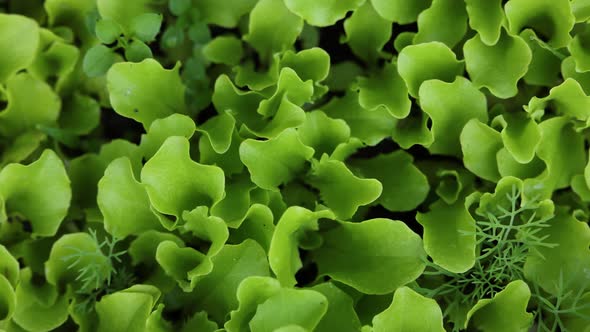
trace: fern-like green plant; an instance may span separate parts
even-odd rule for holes
[[[590,309],[590,301],[583,302],[583,298],[588,295],[589,287],[580,287],[577,291],[571,290],[565,291],[563,271],[560,270],[559,278],[555,285],[557,291],[555,295],[548,294],[542,290],[535,284],[533,284],[532,294],[532,298],[536,305],[536,323],[539,332],[568,331],[567,327],[565,326],[563,317],[579,318],[590,322],[590,314],[586,314]]]
[[[87,251],[73,246],[67,247],[74,252],[61,258],[64,262],[71,262],[67,269],[72,269],[77,268],[78,275],[75,280],[82,283],[81,287],[75,291],[82,297],[76,305],[76,310],[84,312],[88,312],[92,310],[96,301],[103,295],[125,287],[133,282],[133,275],[129,273],[124,269],[117,270],[116,263],[122,263],[121,257],[127,252],[126,250],[118,251],[114,248],[120,240],[114,236],[109,239],[106,235],[103,241],[100,241],[95,230],[89,229],[89,233],[96,244],[96,249],[92,251]]]
[[[417,290],[426,296],[437,299],[446,305],[443,314],[454,323],[453,331],[457,331],[462,328],[465,308],[471,308],[478,300],[493,297],[512,281],[525,279],[523,267],[531,248],[548,247],[555,247],[557,244],[547,243],[547,236],[539,236],[539,232],[544,228],[549,227],[548,221],[552,219],[552,215],[539,213],[539,201],[535,198],[524,201],[518,188],[513,186],[511,192],[506,194],[507,208],[502,204],[498,204],[490,211],[477,213],[484,219],[477,220],[475,232],[479,254],[473,267],[465,273],[456,273],[448,271],[434,263],[427,261],[427,268],[424,274],[427,279],[425,283],[433,282],[439,285],[432,288],[417,286]],[[541,311],[549,310],[545,307],[537,311],[539,316]],[[542,295],[538,292],[534,296],[545,299]]]

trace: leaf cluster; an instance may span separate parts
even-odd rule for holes
[[[589,159],[590,93],[589,5],[583,0],[43,0],[0,2],[0,331],[170,332],[175,331],[281,332],[514,331],[590,331],[590,163]]]
[[[124,288],[133,282],[133,276],[129,274],[123,269],[118,269],[117,264],[122,262],[121,256],[126,254],[127,250],[117,251],[115,248],[119,241],[115,236],[110,239],[106,235],[103,241],[99,241],[96,230],[90,229],[88,231],[96,246],[93,251],[89,251],[72,246],[64,247],[74,252],[60,258],[68,264],[67,269],[76,269],[77,273],[75,280],[81,282],[80,287],[74,291],[83,298],[77,305],[76,310],[87,312],[94,309],[94,304],[102,296]]]

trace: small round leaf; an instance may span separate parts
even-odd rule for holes
[[[125,50],[125,56],[128,61],[135,62],[140,62],[145,59],[154,57],[151,50],[145,43],[138,39],[134,39],[131,43]]]
[[[96,23],[95,30],[96,35],[101,42],[105,44],[110,44],[116,41],[122,32],[122,30],[119,24],[113,20],[109,19],[101,19]]]
[[[83,69],[87,76],[92,77],[97,77],[105,74],[111,66],[116,60],[115,53],[111,49],[104,45],[98,44],[89,49],[86,54],[83,61]]]
[[[153,41],[160,30],[161,25],[162,21],[162,15],[153,13],[146,13],[135,17],[131,23],[131,30],[134,36],[145,42]]]
[[[173,15],[179,16],[186,12],[190,7],[191,5],[192,0],[170,0],[169,3],[169,8]]]

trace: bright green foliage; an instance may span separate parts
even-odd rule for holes
[[[465,35],[467,28],[467,14],[464,2],[459,0],[432,0],[432,5],[418,16],[418,31],[414,39],[415,44],[437,41],[446,44],[449,48],[453,48]]]
[[[46,135],[41,132],[35,131],[30,131],[26,133],[17,137],[13,140],[12,145],[6,148],[1,155],[0,166],[2,166],[11,163],[16,163],[21,162],[31,155],[40,145],[47,138]]]
[[[242,57],[243,53],[242,45],[240,40],[233,36],[218,36],[206,45],[204,46],[203,51],[204,56],[210,61],[216,63],[221,63],[229,65],[237,65]]]
[[[390,154],[382,154],[374,158],[367,160],[353,160],[349,163],[353,169],[357,169],[364,177],[377,179],[383,186],[383,192],[377,201],[387,209],[391,211],[408,211],[414,209],[425,200],[430,188],[426,176],[414,165],[412,156],[402,151],[397,151]]]
[[[318,263],[318,267],[320,275],[327,275],[364,293],[371,294],[386,294],[416,279],[424,270],[424,254],[421,238],[400,221],[382,218],[368,220],[358,223],[343,222],[334,228],[320,233],[324,243],[318,248],[312,252]]]
[[[477,31],[483,44],[491,46],[497,43],[500,38],[503,22],[505,18],[501,0],[480,1],[474,0],[465,0],[467,13],[469,18],[469,25],[473,30]]]
[[[332,65],[330,68],[330,72],[327,81],[327,86],[334,91],[342,91],[347,90],[352,83],[356,78],[356,77],[362,73],[361,67],[357,64],[351,61],[344,61]]]
[[[534,120],[527,117],[522,113],[511,114],[499,115],[495,120],[497,120],[503,128],[501,132],[502,139],[506,148],[517,162],[524,164],[531,162],[535,155],[536,150],[541,138],[541,133],[539,127],[534,121]]]
[[[154,120],[166,117],[174,113],[185,113],[184,88],[178,75],[179,65],[169,70],[165,69],[156,61],[152,59],[147,59],[139,63],[118,63],[112,66],[107,75],[107,85],[110,97],[110,101],[115,111],[119,114],[142,123],[146,129]],[[146,76],[152,79],[146,80]]]
[[[587,289],[590,279],[586,272],[590,264],[588,256],[588,244],[590,240],[590,230],[587,223],[578,221],[573,217],[562,212],[557,214],[555,218],[549,222],[547,227],[539,232],[538,237],[546,238],[546,242],[554,244],[553,246],[536,248],[528,255],[524,268],[524,275],[552,295],[556,295],[560,292],[566,293],[570,290],[576,292]]]
[[[112,330],[129,331],[145,331],[145,324],[152,308],[160,296],[160,291],[155,287],[147,285],[140,285],[138,284],[124,290],[104,296],[96,305],[98,320],[98,327],[97,331],[108,331]]]
[[[452,155],[460,155],[460,151],[459,136],[464,125],[473,118],[478,119],[483,122],[487,121],[486,99],[484,94],[475,88],[474,84],[468,80],[462,77],[458,77],[453,83],[448,83],[438,80],[430,80],[423,83],[420,88],[419,94],[423,111],[429,115],[432,121],[432,133],[435,141],[428,147],[430,152],[435,154]]]
[[[226,184],[225,197],[218,203],[212,207],[211,212],[212,215],[220,217],[227,223],[229,227],[238,228],[240,224],[250,208],[252,203],[251,196],[251,191],[257,187],[250,180],[247,173],[229,180]]]
[[[324,0],[283,0],[288,9],[305,20],[309,24],[313,26],[324,27],[332,25],[345,16],[349,11],[354,10],[361,6],[366,0],[344,0],[340,1]]]
[[[97,77],[105,74],[108,70],[115,62],[117,58],[115,53],[110,49],[102,44],[98,44],[89,49],[84,59],[83,63],[83,67],[86,74],[90,77]]]
[[[185,211],[183,214],[183,219],[187,222],[182,227],[182,232],[189,232],[197,238],[210,242],[211,244],[207,252],[207,255],[214,256],[220,251],[227,240],[229,235],[227,227],[223,220],[214,216],[209,216],[207,207],[201,206],[189,212]]]
[[[244,141],[240,146],[240,159],[247,167],[251,175],[252,182],[264,189],[271,190],[276,190],[279,185],[287,182],[294,178],[298,173],[303,171],[307,161],[313,156],[314,150],[304,145],[298,137],[297,131],[289,128],[277,137],[266,141],[260,141],[249,139]]]
[[[434,300],[424,297],[407,287],[400,287],[395,291],[391,305],[384,311],[380,313],[373,318],[373,332],[382,332],[389,331],[393,332],[412,331],[426,331],[441,332],[446,330],[443,327],[443,319],[441,309]]]
[[[543,0],[539,1],[527,0],[509,0],[505,6],[505,11],[510,30],[514,34],[518,34],[523,29],[530,26],[540,36],[547,40],[549,46],[557,48],[565,46],[568,44],[571,38],[569,34],[574,25],[575,18],[571,10],[570,1],[564,0]]]
[[[122,271],[118,273],[115,268],[116,264],[122,262],[121,256],[127,251],[115,251],[118,239],[114,238],[109,240],[106,236],[103,242],[99,241],[95,231],[90,230],[90,236],[86,233],[76,233],[69,237],[62,237],[63,241],[53,247],[48,261],[45,266],[48,282],[54,286],[59,286],[66,282],[75,282],[78,288],[76,293],[79,297],[74,309],[79,313],[86,313],[92,311],[97,298],[101,294],[115,291],[118,287],[125,286],[129,281]]]
[[[5,282],[12,287],[16,286],[19,280],[19,264],[15,258],[14,258],[4,245],[0,245],[0,259],[1,257],[0,266],[0,271],[2,271],[1,275],[5,278]]]
[[[267,253],[269,250],[271,241],[276,228],[273,223],[273,211],[265,205],[254,203],[248,210],[242,219],[240,219],[236,222],[237,226],[232,235],[231,242],[239,242],[249,238],[258,242]],[[276,203],[271,201],[269,200],[269,204]],[[274,214],[278,214],[276,210]]]
[[[285,51],[296,39],[301,32],[303,27],[303,21],[296,15],[289,11],[282,0],[261,0],[255,6],[250,15],[248,34],[244,36],[244,40],[254,47],[263,58],[269,58],[273,52]]]
[[[0,320],[6,320],[11,318],[14,312],[16,305],[16,297],[14,289],[6,277],[2,275],[0,278],[0,294],[2,294],[0,298]]]
[[[538,306],[536,323],[542,331],[563,330],[578,330],[587,331],[587,322],[590,318],[588,314],[588,294],[585,287],[576,291],[570,290],[566,290],[564,286],[564,277],[561,273],[555,285],[557,290],[555,295],[548,296],[544,293],[540,291],[538,287],[533,288],[537,294],[533,294],[533,299],[537,301]]]
[[[189,143],[186,138],[178,136],[171,136],[165,140],[158,152],[145,164],[141,172],[141,182],[145,185],[151,204],[158,212],[175,216],[178,220],[184,211],[189,211],[199,206],[210,206],[218,202],[223,198],[225,181],[223,172],[219,167],[200,164],[192,160],[189,155]]]
[[[360,178],[356,176],[347,168],[345,164],[337,160],[332,160],[325,155],[323,155],[320,161],[314,160],[308,180],[311,185],[319,190],[321,201],[333,211],[338,218],[346,220],[353,216],[358,207],[372,203],[381,195],[383,187],[381,183],[374,179]]]
[[[98,206],[104,218],[104,226],[106,231],[119,238],[123,238],[129,235],[138,234],[145,230],[154,229],[158,229],[160,225],[159,220],[150,207],[150,201],[145,188],[134,177],[129,158],[123,157],[114,160],[106,169],[103,177],[98,183],[98,189],[97,198]]]
[[[279,55],[277,53],[269,59],[270,62],[268,70],[258,71],[256,69],[256,63],[252,61],[245,61],[242,65],[236,66],[232,69],[236,72],[235,79],[236,85],[242,87],[246,86],[253,91],[259,91],[270,87],[277,82],[279,71]],[[293,51],[287,50],[282,54],[291,54]],[[218,79],[223,77],[222,75]]]
[[[401,52],[401,50],[407,46],[408,46],[412,45],[415,34],[414,32],[404,31],[397,35],[397,36],[394,41],[394,47],[396,51]]]
[[[418,97],[418,91],[423,82],[433,79],[437,79],[449,82],[454,81],[456,76],[462,74],[463,70],[463,66],[462,62],[457,60],[455,54],[445,45],[439,42],[432,42],[428,43],[418,44],[406,47],[400,52],[398,60],[398,70],[400,75],[406,83],[410,95],[414,97]]]
[[[62,325],[68,319],[68,298],[64,295],[60,295],[54,285],[46,283],[40,285],[32,282],[32,271],[28,268],[21,270],[20,281],[15,291],[16,302],[17,304],[12,319],[18,327],[18,330],[33,331],[50,331]],[[35,320],[30,318],[35,316]]]
[[[210,140],[205,136],[201,136],[199,143],[200,157],[199,161],[204,164],[213,164],[217,165],[224,170],[225,174],[228,175],[238,174],[242,172],[245,167],[240,161],[239,148],[244,139],[234,130],[228,150],[222,154],[217,153],[211,144]]]
[[[320,322],[316,327],[315,330],[321,332],[340,331],[347,332],[358,331],[361,325],[353,306],[353,300],[348,294],[330,282],[326,282],[312,287],[311,289],[320,293],[325,296],[328,301],[328,309]]]
[[[241,17],[251,11],[256,5],[257,1],[253,0],[205,0],[203,1],[193,2],[192,7],[193,8],[198,10],[204,22],[209,23],[228,28],[232,28],[237,26]]]
[[[501,148],[496,155],[497,166],[501,176],[512,176],[525,179],[538,177],[545,171],[546,165],[543,160],[535,156],[531,162],[524,164],[518,163],[506,148]],[[552,188],[547,187],[543,189],[550,190]]]
[[[496,161],[496,155],[503,146],[502,137],[498,132],[476,119],[471,119],[463,128],[460,136],[460,140],[464,164],[467,169],[481,178],[494,182],[500,180],[500,175]]]
[[[4,246],[0,246],[0,268],[2,272],[0,275],[0,320],[10,319],[14,312],[16,305],[16,301],[15,288],[19,280],[19,265],[17,261]]]
[[[572,40],[568,46],[568,50],[569,50],[576,64],[576,70],[580,72],[585,72],[590,70],[590,62],[588,58],[590,50],[586,49],[585,41],[588,37],[589,31],[586,25],[583,32],[576,35]]]
[[[118,23],[113,20],[109,19],[104,19],[97,22],[95,26],[95,32],[97,37],[101,42],[105,44],[109,44],[115,42],[120,35],[123,32],[121,27]]]
[[[411,103],[408,97],[408,90],[404,82],[399,75],[395,64],[390,64],[385,67],[382,72],[377,73],[374,77],[362,78],[359,81],[359,104],[367,110],[372,111],[378,108],[383,108],[396,118],[401,119],[406,117],[410,114]]]
[[[180,288],[185,292],[189,292],[194,289],[197,278],[210,273],[213,267],[210,259],[204,254],[192,248],[188,247],[180,246],[176,243],[167,239],[166,241],[160,242],[155,253],[155,259],[165,272],[169,276],[175,280]]]
[[[394,128],[393,116],[383,107],[379,107],[375,110],[369,111],[360,106],[359,101],[359,94],[355,92],[348,92],[343,98],[336,98],[322,108],[328,116],[346,121],[350,128],[351,136],[359,138],[362,142],[368,145],[375,145],[385,138],[390,136]]]
[[[547,112],[546,108],[550,108],[557,114],[575,118],[582,121],[587,121],[590,117],[590,112],[587,105],[590,105],[590,97],[586,95],[586,94],[578,82],[574,79],[568,78],[561,84],[551,89],[548,96],[542,98],[532,97],[529,103],[525,110],[533,115],[539,113],[542,115]]]
[[[586,184],[586,185],[590,187],[590,160],[589,162],[584,169],[583,178]]]
[[[159,243],[166,241],[171,241],[179,246],[183,245],[183,241],[173,234],[154,231],[153,229],[142,233],[135,239],[131,243],[128,251],[130,256],[135,264],[142,263],[148,266],[156,264],[154,256]]]
[[[162,22],[162,16],[158,14],[152,13],[145,13],[135,17],[131,20],[130,27],[131,33],[135,36],[140,40],[144,42],[150,42],[154,40],[160,29],[160,26]]]
[[[467,204],[461,201],[456,201],[452,206],[440,200],[430,206],[430,211],[426,213],[418,213],[416,217],[417,221],[424,227],[424,249],[436,264],[451,272],[462,273],[470,269],[474,265],[476,258],[476,250],[475,221],[469,213]]]
[[[39,126],[53,126],[58,118],[61,106],[61,101],[49,85],[27,73],[19,73],[12,76],[7,80],[5,93],[8,100],[7,106],[0,114],[0,134],[4,136],[16,136],[24,133],[29,130],[35,129]],[[36,98],[31,98],[29,94],[34,94]]]
[[[212,97],[212,102],[218,112],[231,111],[234,116],[235,117],[246,124],[249,124],[255,121],[249,111],[252,108],[257,109],[258,105],[263,99],[262,95],[254,91],[244,91],[239,89],[234,85],[229,77],[225,75],[221,75],[217,79],[215,83],[214,93]]]
[[[94,20],[87,18],[87,28],[96,35],[102,44],[94,45],[84,57],[83,70],[90,77],[98,77],[104,75],[108,70],[119,58],[115,52],[122,48],[126,60],[132,62],[140,62],[153,56],[151,49],[147,44],[153,42],[160,31],[163,19],[161,14],[150,12],[150,3],[141,1],[126,5],[117,3],[109,0],[103,0],[99,6],[102,18]],[[126,10],[124,14],[118,10]]]
[[[338,145],[347,141],[350,137],[350,129],[346,123],[346,122],[340,119],[332,119],[319,109],[308,113],[306,113],[306,120],[298,129],[299,138],[303,144],[310,147],[315,151],[314,156],[319,159],[324,153],[331,154]]]
[[[460,170],[442,169],[436,170],[436,176],[439,180],[435,192],[445,203],[451,205],[458,201],[463,191],[467,185],[469,185],[472,180],[468,173],[461,172]]]
[[[312,290],[307,290],[283,288],[271,296],[263,303],[259,305],[249,324],[251,330],[263,332],[273,332],[280,328],[287,327],[293,325],[298,325],[307,330],[313,330],[327,310],[328,304],[326,297],[320,293]],[[284,303],[291,303],[290,307],[282,305]]]
[[[67,27],[75,31],[82,41],[86,43],[94,39],[92,32],[86,29],[86,19],[96,7],[96,1],[92,0],[84,0],[80,1],[76,0],[48,0],[44,2],[43,6],[47,14],[47,19],[50,26],[62,26]]]
[[[49,255],[49,259],[45,264],[45,272],[47,276],[47,280],[51,285],[61,286],[74,281],[77,277],[76,271],[67,267],[72,263],[64,261],[63,257],[79,252],[88,252],[92,253],[100,251],[97,244],[88,233],[76,233],[66,235],[57,240],[54,244]],[[76,265],[83,266],[95,265],[99,266],[106,261],[97,255],[87,255],[81,258],[85,260],[80,262]],[[101,277],[98,273],[94,275]],[[99,282],[103,281],[102,278]]]
[[[14,216],[17,220],[30,222],[33,234],[40,236],[51,236],[55,235],[70,206],[71,196],[70,182],[61,161],[53,151],[46,149],[38,160],[28,165],[10,164],[4,167],[0,172],[0,195],[3,201],[3,208],[8,216]]]
[[[208,320],[206,312],[202,311],[197,313],[190,318],[183,327],[181,332],[188,332],[196,330],[198,331],[213,332],[218,330],[217,324]]]
[[[561,79],[559,76],[560,64],[564,57],[564,55],[549,46],[538,37],[534,30],[526,29],[520,33],[520,35],[532,51],[533,57],[527,73],[524,78],[525,82],[532,85],[538,85],[552,87],[560,83]]]
[[[231,313],[231,318],[224,327],[231,332],[254,330],[259,331],[275,331],[281,328],[288,328],[293,325],[298,325],[308,330],[313,330],[327,311],[328,303],[326,297],[317,291],[287,288],[282,288],[276,280],[268,277],[248,277],[240,285],[237,292],[237,296],[239,303],[239,308]],[[289,308],[281,303],[294,303]]]
[[[308,330],[298,325],[289,325],[273,330],[276,332],[307,332]]]
[[[129,158],[135,177],[138,178],[141,166],[141,156],[138,146],[125,140],[117,139],[101,146],[98,154],[88,153],[72,160],[69,169],[69,174],[72,184],[72,205],[84,210],[85,213],[94,214],[99,214],[98,208],[96,203],[97,185],[99,181],[103,176],[106,168],[112,161],[120,157],[125,157]]]
[[[496,294],[492,299],[482,299],[471,309],[467,315],[466,327],[469,322],[480,330],[485,332],[504,331],[520,331],[524,332],[528,331],[532,324],[533,315],[526,310],[531,294],[528,286],[523,280],[516,280],[507,285],[505,289]]]
[[[153,56],[150,48],[145,43],[138,39],[133,39],[125,50],[125,57],[128,61],[135,62],[140,62]]]
[[[286,51],[280,60],[280,68],[290,68],[295,71],[302,81],[312,80],[316,84],[325,80],[329,73],[330,67],[330,55],[322,49],[317,47],[306,49],[295,53],[291,51]]]
[[[212,272],[200,279],[192,295],[194,298],[194,304],[198,309],[207,310],[211,319],[221,324],[226,321],[225,315],[232,310],[238,308],[238,300],[235,294],[240,284],[244,279],[254,276],[265,277],[269,276],[269,269],[266,254],[260,245],[254,241],[247,240],[238,245],[226,245],[221,250],[212,260],[213,267]]]
[[[94,99],[84,95],[79,94],[75,94],[68,100],[64,101],[59,120],[60,127],[62,127],[65,131],[80,135],[88,134],[99,125],[100,119],[100,106]]]
[[[500,98],[507,98],[512,97],[518,93],[517,84],[518,80],[524,76],[528,70],[528,66],[532,58],[532,54],[527,44],[519,36],[511,36],[504,32],[493,46],[487,46],[482,40],[479,34],[465,43],[463,48],[464,52],[466,69],[469,74],[471,79],[476,86],[488,88],[494,95]]]
[[[177,16],[179,16],[183,14],[189,10],[191,6],[191,1],[189,0],[172,0],[168,2],[168,7],[172,13],[173,14]]]
[[[243,280],[238,287],[236,295],[240,306],[235,310],[231,312],[231,317],[225,325],[226,330],[230,332],[237,332],[249,330],[248,324],[256,312],[258,305],[262,304],[270,297],[275,294],[280,290],[281,286],[278,280],[270,277],[257,277],[253,276]]]
[[[570,182],[573,175],[582,173],[585,165],[586,157],[582,138],[576,134],[574,129],[566,117],[557,117],[544,121],[538,126],[541,133],[541,140],[537,149],[537,156],[547,165],[540,178],[548,188],[554,188],[556,189],[566,187]]]
[[[429,120],[429,116],[425,113],[419,110],[414,109],[414,111],[411,111],[409,116],[403,119],[395,119],[394,122],[395,125],[391,136],[395,142],[399,144],[402,148],[407,149],[417,144],[425,146],[431,145],[433,141],[433,137],[432,133],[428,127]]]
[[[206,332],[333,332],[590,331],[590,168],[589,151],[590,101],[589,0],[50,0],[0,1],[0,332],[76,331]]]
[[[147,158],[151,158],[157,151],[168,137],[173,136],[183,136],[189,139],[192,137],[196,129],[195,122],[186,115],[178,114],[173,114],[168,117],[154,120],[147,131],[147,134],[142,135],[140,147],[143,155]]]
[[[583,73],[576,71],[576,67],[575,60],[572,56],[570,56],[566,58],[561,63],[561,73],[564,79],[571,78],[575,80],[580,84],[583,89],[585,93],[590,93],[590,72],[583,72]]]
[[[216,153],[223,154],[230,148],[235,125],[235,120],[233,116],[228,113],[223,113],[210,119],[199,128],[197,130],[203,133],[207,138],[211,146]]]
[[[298,106],[310,100],[313,94],[313,85],[311,81],[305,81],[301,80],[295,71],[289,68],[281,69],[275,91],[269,98],[260,102],[257,112],[265,117],[269,117],[274,116],[278,118],[287,117],[298,118]],[[268,127],[276,130],[271,122]],[[288,109],[293,107],[293,111]],[[287,118],[286,119],[294,121]]]
[[[576,18],[576,22],[581,22],[585,21],[590,17],[590,13],[588,9],[588,1],[586,0],[573,0],[571,3],[571,7],[572,11]]]
[[[159,244],[166,241],[170,241],[178,246],[183,246],[184,242],[176,236],[170,233],[159,232],[151,230],[141,234],[130,243],[128,252],[132,266],[135,267],[139,266],[142,267],[145,277],[144,283],[155,285],[163,291],[168,292],[172,290],[176,285],[176,281],[165,273],[164,269],[157,262],[156,255]]]
[[[77,73],[76,71],[78,62],[81,57],[81,51],[73,45],[69,44],[66,36],[62,37],[50,32],[49,30],[41,29],[41,39],[39,47],[43,50],[37,54],[37,57],[28,69],[30,73],[38,78],[48,81],[56,79],[54,85],[57,92],[61,94],[67,93],[68,94],[72,93],[71,89]]]
[[[381,49],[389,39],[391,35],[391,23],[377,14],[370,2],[371,1],[365,1],[364,5],[355,10],[351,17],[344,21],[344,29],[346,33],[346,41],[355,55],[369,63],[374,63],[380,56]],[[371,35],[370,39],[367,35]]]
[[[413,1],[409,3],[402,0],[370,0],[373,6],[379,15],[390,21],[401,24],[406,24],[414,22],[417,20],[418,14],[431,5],[431,0],[421,0]]]
[[[11,76],[20,70],[24,69],[32,63],[35,57],[39,43],[39,25],[33,20],[24,16],[7,14],[0,14],[0,31],[3,31],[0,35],[0,49],[9,50],[0,60],[0,82],[5,82]]]
[[[213,103],[219,112],[229,111],[238,123],[242,123],[242,129],[258,136],[268,138],[275,137],[286,129],[301,125],[305,119],[305,113],[301,107],[313,97],[314,88],[312,80],[303,81],[292,68],[283,68],[278,76],[278,81],[271,95],[267,99],[260,93],[252,91],[244,92],[237,89],[226,76],[220,76],[216,83],[218,93],[213,94]],[[253,109],[258,111],[254,114]]]
[[[476,306],[477,301],[499,295],[511,281],[524,280],[528,263],[531,256],[542,259],[532,252],[540,249],[552,251],[558,248],[557,244],[541,234],[552,222],[554,207],[550,200],[540,200],[538,196],[528,197],[526,185],[520,179],[505,176],[497,185],[494,193],[473,194],[466,199],[469,204],[479,200],[479,207],[475,210],[476,218],[474,231],[458,231],[459,234],[475,236],[477,243],[476,259],[473,267],[465,273],[454,273],[437,265],[430,265],[425,275],[451,278],[445,283],[432,279],[438,286],[419,289],[422,293],[442,300],[447,303],[447,311],[456,329],[464,326],[473,312],[488,305],[490,300],[485,300]],[[528,287],[525,288],[524,304],[520,291],[511,295],[511,291],[504,292],[500,299],[515,296],[518,304],[513,305],[511,314],[521,315],[505,322],[525,326],[530,323],[530,315],[523,312],[529,297]],[[483,327],[498,321],[491,306],[492,312],[477,323]],[[475,305],[471,314],[466,313]],[[521,314],[515,312],[517,305]],[[512,287],[517,287],[515,283]]]
[[[334,218],[333,214],[327,210],[323,210],[315,212],[296,206],[288,208],[280,218],[278,222],[270,244],[269,257],[270,266],[280,283],[284,286],[290,287],[296,285],[295,274],[302,265],[297,249],[303,239],[308,237],[312,237],[313,232],[318,230],[318,219],[325,218]],[[317,234],[315,238],[317,241]]]

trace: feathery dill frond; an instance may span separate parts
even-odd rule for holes
[[[122,262],[121,257],[127,252],[126,250],[116,251],[116,245],[121,240],[114,236],[109,239],[106,235],[104,240],[100,241],[95,230],[89,229],[88,231],[91,237],[96,244],[95,250],[89,251],[74,247],[67,247],[74,252],[61,258],[64,262],[70,262],[67,269],[72,269],[77,268],[78,274],[75,280],[81,282],[80,288],[75,292],[83,297],[76,305],[76,309],[85,312],[92,310],[94,304],[101,295],[113,292],[112,286],[117,286],[117,289],[123,288],[120,284],[128,284],[133,279],[131,274],[127,273],[120,275],[125,281],[113,283],[113,278],[120,274],[117,270],[115,265]]]
[[[513,184],[511,191],[505,197],[508,208],[499,204],[490,212],[482,213],[482,219],[476,221],[475,237],[479,254],[473,267],[465,273],[456,273],[448,271],[432,262],[428,261],[424,276],[439,278],[442,282],[436,287],[429,289],[425,287],[416,287],[423,295],[441,300],[445,305],[443,314],[447,317],[453,316],[453,312],[465,307],[470,308],[477,303],[480,299],[491,298],[504,289],[511,281],[524,280],[524,264],[532,248],[547,247],[551,248],[558,245],[547,242],[547,236],[539,236],[539,232],[543,229],[550,226],[548,222],[554,216],[538,214],[539,199],[530,199],[523,203],[520,190]],[[455,321],[454,332],[463,327]],[[467,235],[473,235],[473,232],[461,232]]]

